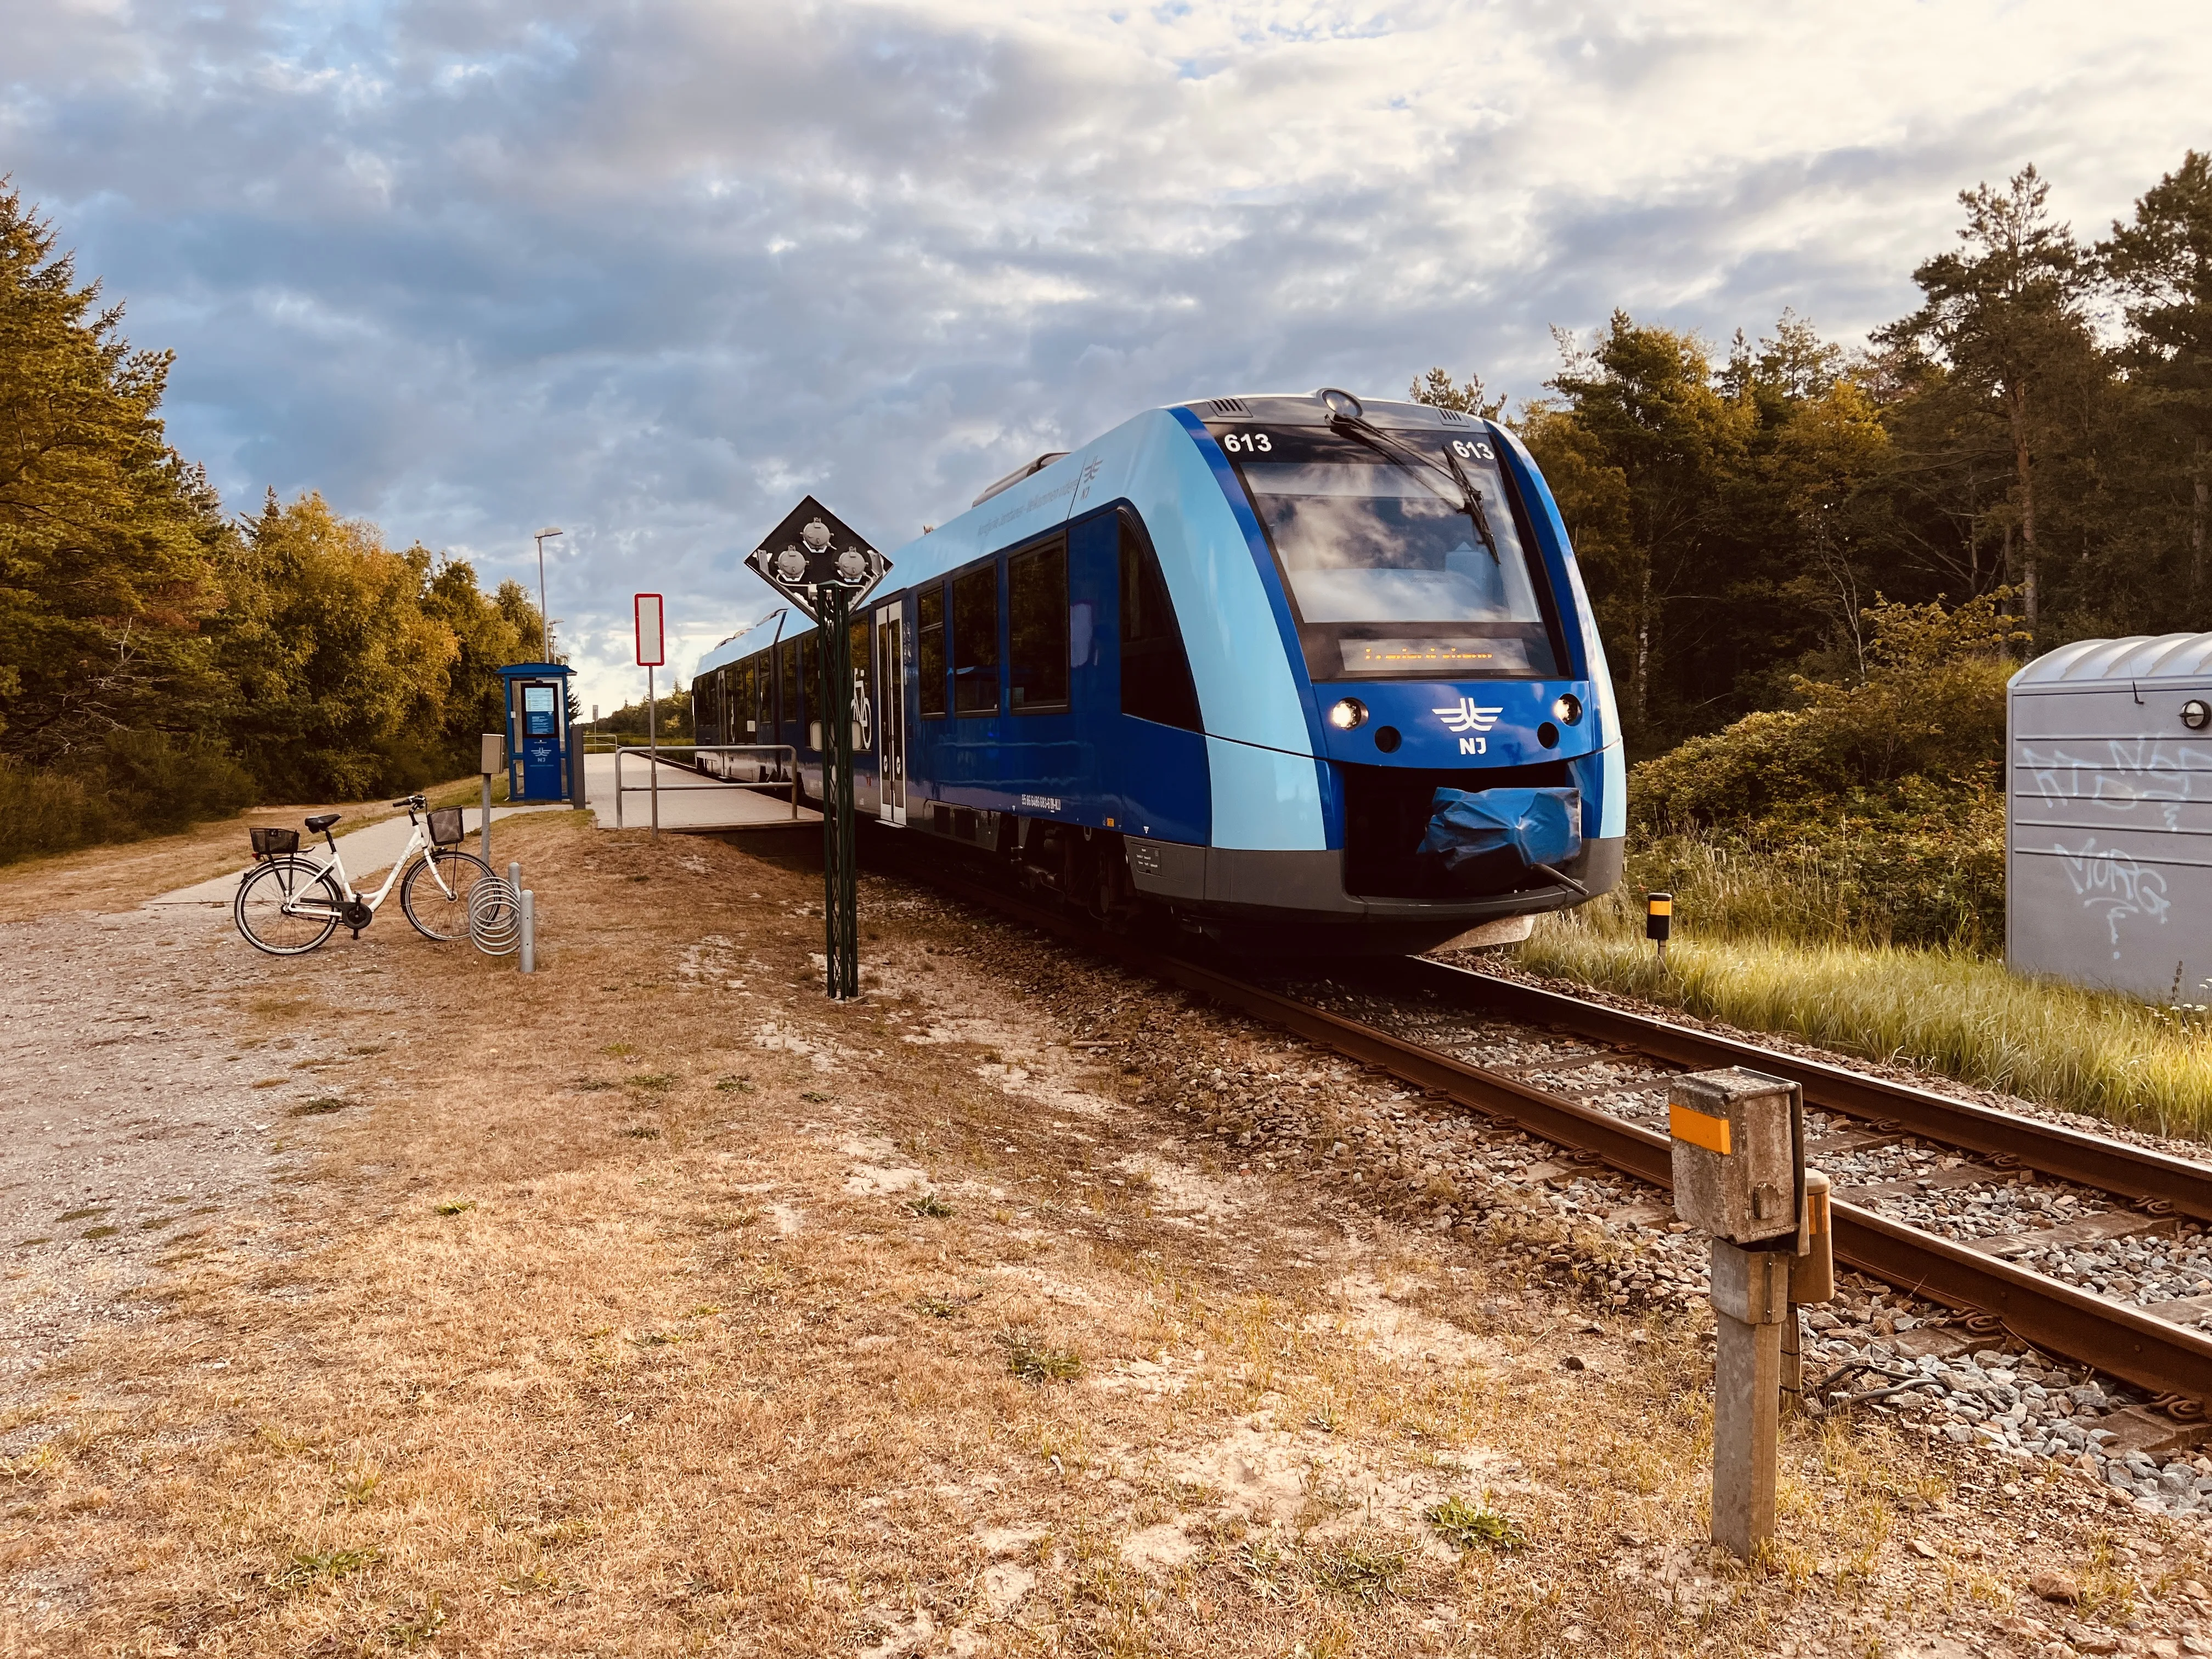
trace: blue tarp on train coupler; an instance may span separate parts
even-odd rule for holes
[[[1579,792],[1571,787],[1498,788],[1473,792],[1439,787],[1432,796],[1432,815],[1417,853],[1439,857],[1447,873],[1483,855],[1510,848],[1524,866],[1558,865],[1575,858],[1583,848]]]

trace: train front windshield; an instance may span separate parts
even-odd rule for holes
[[[1316,681],[1386,678],[1547,677],[1559,672],[1553,605],[1519,512],[1487,438],[1436,431],[1372,433],[1358,438],[1341,429],[1264,430],[1256,427],[1220,432],[1268,536],[1295,611],[1310,673]]]

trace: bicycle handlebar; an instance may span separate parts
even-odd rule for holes
[[[427,799],[424,795],[419,793],[395,801],[391,804],[394,808],[404,808],[413,810],[427,810]]]

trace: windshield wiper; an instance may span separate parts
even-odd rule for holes
[[[1352,436],[1401,465],[1409,459],[1419,468],[1446,472],[1460,493],[1460,500],[1452,505],[1468,516],[1480,540],[1496,564],[1502,567],[1502,558],[1478,489],[1470,482],[1448,444],[1444,451],[1445,467],[1438,467],[1435,459],[1410,445],[1401,443],[1359,417],[1347,415],[1332,416],[1332,423],[1349,429]],[[1451,500],[1437,489],[1440,499]]]
[[[1464,495],[1464,508],[1495,565],[1503,566],[1498,548],[1486,515],[1480,492],[1467,477],[1455,453],[1447,441],[1443,453],[1451,474]]]

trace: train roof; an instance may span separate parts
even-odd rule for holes
[[[1251,393],[1201,398],[1150,410],[1065,453],[1048,453],[992,483],[967,511],[892,550],[886,590],[893,592],[938,577],[987,554],[1044,533],[1096,502],[1102,504],[1130,492],[1122,487],[1155,441],[1189,441],[1179,410],[1204,422],[1246,421],[1284,426],[1326,427],[1333,417],[1323,395],[1343,396],[1326,388],[1312,393]],[[1482,416],[1409,401],[1356,398],[1354,405],[1364,420],[1386,429],[1425,430],[1452,427],[1481,429],[1490,425]]]
[[[979,558],[1048,532],[1081,511],[1130,495],[1137,473],[1160,463],[1160,445],[1190,443],[1188,422],[1252,422],[1283,426],[1327,426],[1334,416],[1324,396],[1341,400],[1346,394],[1325,387],[1311,393],[1248,393],[1200,398],[1146,410],[1067,452],[1048,452],[994,482],[961,514],[890,551],[890,569],[881,590],[887,595],[939,577]],[[1494,423],[1478,415],[1409,401],[1354,398],[1352,404],[1366,422],[1388,430],[1486,429]],[[756,652],[793,628],[786,627],[788,612],[780,610],[720,643],[700,659],[697,672],[702,674]],[[773,621],[779,624],[775,634],[760,634]]]
[[[763,617],[729,635],[702,655],[696,665],[694,678],[708,673],[730,662],[736,661],[780,638],[790,620],[790,607],[780,605]]]

